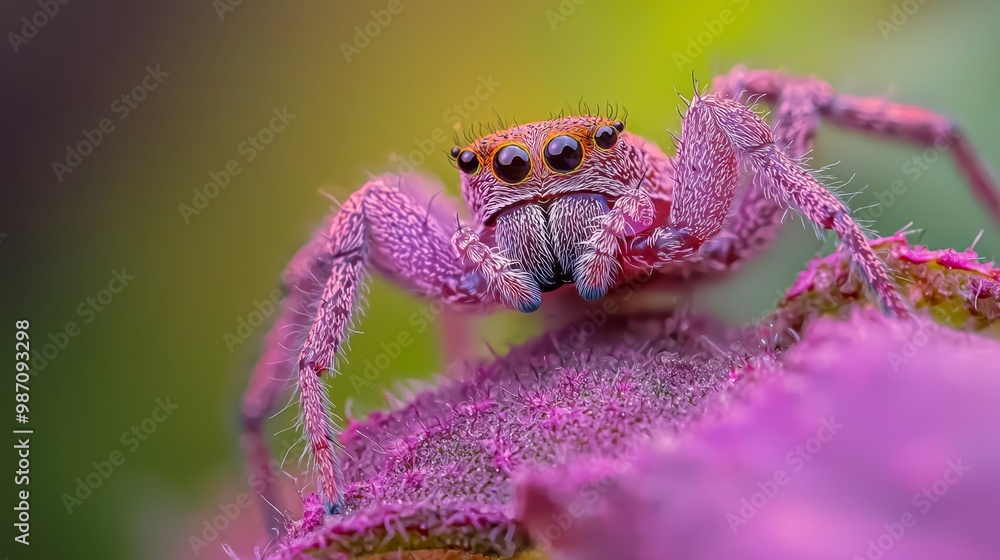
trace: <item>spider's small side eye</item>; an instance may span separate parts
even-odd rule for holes
[[[476,173],[480,167],[479,157],[471,150],[462,150],[456,154],[457,147],[452,150],[457,162],[459,169],[463,172],[470,175]]]
[[[457,159],[457,158],[461,151],[459,147],[455,146],[451,148],[450,153],[450,154],[453,159]]]
[[[614,126],[603,125],[596,130],[594,134],[594,140],[596,145],[601,149],[608,150],[614,147],[618,139],[618,131],[617,126],[621,121],[617,121]]]
[[[625,126],[623,122],[621,121],[614,121],[613,126],[618,132],[622,132],[623,131]]]
[[[504,182],[511,184],[519,183],[527,177],[531,169],[530,157],[526,150],[520,146],[515,144],[509,144],[499,149],[495,154],[493,160],[493,170],[495,175]]]
[[[583,159],[583,148],[579,141],[572,137],[567,135],[559,135],[549,140],[545,147],[544,157],[547,164],[553,171],[564,173],[571,172],[579,167]]]

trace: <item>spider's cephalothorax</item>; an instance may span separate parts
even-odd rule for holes
[[[287,267],[284,279],[288,293],[281,316],[269,335],[244,402],[245,442],[252,465],[263,474],[270,470],[260,426],[291,373],[299,389],[302,427],[327,512],[335,513],[344,507],[342,476],[320,374],[334,369],[356,316],[367,272],[376,271],[418,295],[452,306],[533,310],[541,306],[541,294],[572,282],[584,299],[596,300],[635,274],[646,273],[681,280],[716,275],[757,254],[773,237],[785,210],[795,210],[818,227],[836,232],[873,299],[888,313],[906,314],[910,312],[846,205],[798,163],[809,150],[820,118],[851,128],[908,141],[949,148],[973,190],[994,216],[1000,218],[1000,199],[996,186],[968,142],[946,118],[922,108],[839,94],[820,80],[738,68],[714,81],[712,94],[697,93],[688,104],[674,158],[667,157],[656,145],[624,131],[621,121],[597,116],[566,117],[514,127],[491,134],[452,151],[472,221],[454,224],[455,206],[434,197],[441,186],[419,176],[377,176],[351,195]],[[742,101],[759,98],[772,106],[774,128]],[[308,329],[302,335],[302,317],[307,316]],[[274,502],[268,488],[262,498]]]
[[[642,176],[643,163],[627,141],[620,141],[625,126],[622,121],[592,116],[568,117],[516,126],[481,138],[464,148],[457,147],[451,150],[461,172],[461,193],[479,223],[493,225],[504,212],[529,203],[544,203],[566,194],[593,193],[615,198],[636,185]]]
[[[497,249],[529,274],[541,291],[549,291],[575,281],[578,265],[599,217],[606,214],[618,198],[635,190],[651,165],[625,134],[623,121],[591,116],[561,118],[518,126],[478,139],[468,146],[451,150],[461,174],[461,192],[477,222],[492,231]],[[539,298],[517,306],[524,311],[531,311],[541,303]]]

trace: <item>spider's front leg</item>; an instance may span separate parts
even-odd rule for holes
[[[263,350],[244,395],[242,406],[242,442],[247,461],[248,479],[252,486],[259,486],[258,504],[265,517],[265,523],[271,530],[278,531],[282,525],[273,483],[278,473],[272,467],[272,459],[264,438],[264,421],[274,409],[279,395],[295,377],[292,367],[294,349],[300,348],[304,334],[301,330],[302,317],[308,315],[312,297],[316,296],[328,277],[330,270],[322,256],[325,252],[327,223],[316,233],[311,241],[298,251],[286,267],[282,280],[285,297],[277,320],[269,332],[263,344]]]
[[[739,169],[744,168],[755,174],[753,188],[767,188],[771,195],[784,204],[799,211],[817,226],[835,231],[850,254],[858,272],[870,288],[885,311],[905,315],[909,312],[883,264],[871,248],[865,235],[851,217],[847,207],[776,145],[771,129],[753,110],[734,100],[712,94],[694,98],[684,118],[675,166],[676,176],[672,205],[667,225],[655,229],[647,237],[636,240],[630,246],[635,253],[654,266],[682,259],[720,231],[726,218],[734,196]]]
[[[456,234],[454,244],[464,252],[467,264],[456,251],[442,212],[430,209],[429,185],[416,177],[387,177],[372,180],[350,196],[329,222],[329,226],[294,259],[286,276],[299,277],[304,282],[290,299],[277,327],[292,325],[301,312],[300,305],[313,284],[319,297],[315,306],[310,308],[311,321],[295,362],[295,377],[299,391],[303,432],[319,483],[319,494],[329,514],[343,510],[342,482],[334,430],[327,407],[327,398],[320,377],[325,371],[336,371],[336,364],[360,306],[360,296],[368,269],[374,269],[418,295],[456,305],[474,306],[499,301],[511,307],[534,298],[525,275],[475,238],[465,227]],[[247,449],[260,454],[259,419],[273,401],[273,387],[267,390],[268,378],[278,383],[283,376],[275,374],[280,362],[282,334],[268,336],[269,347],[255,373],[244,414],[258,421],[247,423],[248,429],[255,428],[257,433],[248,432],[253,443]]]

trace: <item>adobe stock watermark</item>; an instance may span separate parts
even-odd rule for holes
[[[905,0],[901,2],[893,4],[888,20],[884,19],[878,20],[877,25],[880,33],[886,42],[892,33],[898,32],[923,5],[927,3],[927,0]]]
[[[814,458],[820,453],[823,449],[843,427],[832,416],[822,420],[821,425],[815,435],[788,452],[785,456],[785,463],[790,470],[782,468],[776,469],[771,477],[757,482],[755,491],[748,496],[741,497],[736,513],[728,512],[725,517],[731,530],[734,535],[770,503],[782,487],[786,486],[791,481],[791,475],[800,471]]]
[[[653,276],[652,272],[647,272],[631,278],[612,289],[601,301],[600,307],[584,311],[584,318],[569,329],[564,343],[559,344],[560,353],[568,348],[577,349],[585,348],[587,340],[598,332],[615,315],[622,310],[620,305],[631,299]]]
[[[447,309],[447,305],[438,300],[431,300],[407,317],[411,329],[401,331],[379,344],[380,351],[373,356],[364,359],[360,373],[356,372],[350,374],[348,378],[357,395],[372,388],[376,382],[415,341],[414,334],[419,335],[430,329]],[[568,333],[565,340],[558,343],[559,352],[564,352],[569,349],[580,349],[586,347],[587,341],[623,309],[622,305],[633,297],[653,277],[652,273],[636,276],[614,288],[603,298],[599,307],[585,311],[580,320],[568,329]],[[466,364],[461,361],[445,365],[441,372],[446,377],[455,378],[461,376]],[[548,360],[547,356],[531,356],[532,366],[544,368],[546,364],[538,360]]]
[[[694,61],[703,55],[706,51],[722,34],[725,28],[736,21],[739,13],[744,12],[749,5],[750,0],[731,0],[736,9],[723,9],[716,18],[702,21],[702,29],[693,35],[688,35],[683,51],[678,50],[673,53],[672,58],[678,71],[684,70],[692,65]]]
[[[949,319],[948,312],[940,306],[934,306],[930,308],[931,319],[921,320],[914,323],[914,329],[910,336],[902,343],[898,351],[888,352],[886,356],[894,372],[898,372],[901,365],[908,364],[942,329],[942,323],[946,323]],[[940,275],[936,275],[931,281],[938,294],[943,288],[944,278]]]
[[[355,27],[351,42],[344,41],[340,42],[340,48],[348,64],[366,48],[370,45],[373,39],[380,35],[383,30],[392,22],[394,18],[404,10],[403,0],[389,0],[384,8],[370,11],[371,18],[363,24]]]
[[[565,22],[572,15],[576,12],[577,7],[583,4],[586,0],[561,0],[555,10],[549,9],[545,11],[545,16],[552,30],[556,30],[558,26]]]
[[[108,136],[116,130],[116,122],[110,117],[105,117],[100,120],[94,128],[90,129],[85,128],[81,131],[82,139],[72,145],[65,145],[66,153],[62,160],[53,160],[51,166],[58,182],[62,183],[66,175],[70,174],[82,164],[83,160],[94,152]],[[135,86],[123,93],[112,101],[109,109],[117,118],[118,123],[129,117],[149,95],[153,91],[171,74],[162,70],[158,64],[154,66],[147,65],[145,74]]]
[[[616,286],[600,301],[600,305],[584,311],[583,316],[580,320],[567,327],[564,339],[556,343],[560,353],[578,350],[586,348],[588,340],[597,333],[616,315],[625,309],[625,304],[637,294],[641,292],[645,284],[657,276],[653,273],[648,271],[631,278]],[[761,316],[745,324],[740,331],[741,336],[728,342],[728,352],[720,347],[717,342],[703,337],[717,353],[720,358],[741,368],[747,365],[748,361],[746,357],[756,353],[741,339],[749,336],[754,340],[759,340],[758,332],[762,321],[770,317],[771,311],[765,311]],[[544,368],[546,356],[531,356],[531,362],[535,367]],[[784,296],[784,291],[775,289],[776,299],[770,308],[775,308]],[[771,351],[777,355],[781,349]]]
[[[851,560],[879,560],[899,542],[918,522],[920,517],[926,514],[949,492],[950,488],[959,482],[971,468],[963,463],[959,458],[947,461],[945,470],[941,477],[921,489],[912,496],[911,503],[914,509],[905,511],[899,516],[898,520],[883,524],[883,532],[877,536],[866,541],[866,548],[863,554],[855,554]]]
[[[381,376],[414,342],[414,336],[410,330],[403,330],[387,341],[380,342],[380,351],[374,356],[365,358],[360,373],[352,373],[348,379],[354,388],[356,395],[360,395],[364,391],[370,389]],[[408,317],[408,323],[418,335],[427,331],[446,309],[446,305],[442,301],[434,300],[422,306]]]
[[[364,359],[360,373],[356,372],[351,373],[348,379],[355,391],[356,396],[371,389],[376,381],[396,362],[415,341],[415,335],[419,336],[430,329],[447,309],[447,305],[439,300],[431,300],[409,315],[407,319],[408,325],[412,328],[402,330],[387,339],[379,343],[379,351],[373,356]],[[464,369],[464,364],[461,360],[447,365],[439,372],[446,377],[457,378]]]
[[[7,37],[15,54],[19,53],[22,46],[26,44],[32,39],[36,37],[40,30],[47,26],[54,17],[60,13],[61,7],[67,5],[71,0],[38,0],[37,5],[40,9],[29,15],[22,17],[20,21],[21,25],[19,33],[12,31],[7,33]]]
[[[566,505],[563,512],[550,514],[552,521],[539,531],[532,531],[532,535],[542,550],[551,550],[553,542],[559,540],[576,522],[581,517],[596,510],[605,494],[616,485],[620,477],[631,469],[636,457],[636,451],[613,460],[609,472],[600,478],[587,483],[580,489],[579,498]],[[636,450],[641,446],[636,446]]]
[[[351,373],[348,378],[357,395],[372,388],[376,382],[415,341],[414,335],[422,334],[432,327],[447,309],[447,305],[438,300],[431,300],[408,316],[408,323],[412,329],[403,330],[379,344],[379,351],[374,356],[365,358],[360,372]],[[600,306],[586,311],[578,322],[568,329],[568,333],[564,341],[558,342],[558,349],[561,354],[570,349],[581,349],[586,347],[587,341],[615,316],[624,309],[623,305],[631,299],[653,277],[652,273],[634,277],[611,290],[601,302]],[[454,378],[460,377],[465,370],[466,365],[462,360],[447,365],[440,371],[445,377]],[[532,366],[542,368],[546,367],[547,356],[531,356]]]
[[[262,494],[267,487],[271,485],[282,471],[281,465],[276,459],[272,459],[265,469],[257,469],[250,473],[246,480],[250,490],[238,493],[232,500],[219,503],[211,516],[204,518],[200,526],[200,533],[189,535],[187,541],[191,548],[195,558],[199,557],[202,551],[224,536],[242,514],[251,507],[254,502],[253,496]],[[277,448],[287,449],[294,443],[285,439]]]
[[[169,397],[155,399],[155,407],[148,416],[121,434],[120,441],[122,448],[114,449],[104,458],[91,462],[92,471],[75,479],[76,485],[72,492],[63,492],[61,499],[67,512],[70,516],[105,483],[125,462],[128,456],[132,454],[158,430],[159,425],[167,421],[179,408]]]
[[[942,138],[905,161],[901,167],[901,173],[909,178],[909,184],[913,184],[919,181],[923,175],[927,171],[945,154],[950,150],[955,140],[954,138]],[[874,221],[881,217],[887,209],[891,208],[898,198],[906,194],[908,190],[908,184],[901,179],[894,179],[888,188],[875,191],[874,196],[880,204],[860,209],[854,213],[854,217],[861,220]]]
[[[178,204],[179,213],[185,224],[190,224],[193,216],[197,216],[208,207],[209,203],[228,187],[234,177],[243,172],[243,166],[252,162],[273,142],[278,134],[286,129],[296,115],[288,112],[287,105],[280,108],[274,107],[271,112],[272,116],[267,125],[261,128],[256,132],[247,136],[235,149],[240,158],[231,159],[221,166],[221,169],[208,172],[210,181],[201,187],[192,189],[193,194],[190,204],[182,202]]]
[[[245,343],[253,334],[276,310],[280,309],[281,303],[284,298],[282,290],[276,288],[269,294],[269,298],[264,300],[257,300],[253,301],[254,310],[249,312],[246,316],[239,316],[235,318],[235,328],[232,333],[228,331],[222,334],[222,339],[230,354],[234,353],[237,347]]]
[[[74,320],[67,321],[61,329],[54,332],[49,332],[45,340],[33,346],[31,352],[31,368],[34,376],[39,374],[67,348],[72,340],[81,334],[83,325],[91,324],[97,317],[103,311],[134,281],[135,276],[128,273],[126,267],[110,271],[110,279],[105,286],[83,300],[75,307],[76,315],[80,318],[81,322]]]
[[[442,119],[450,125],[448,129],[437,127],[430,131],[428,135],[414,141],[415,149],[406,154],[393,154],[393,159],[397,166],[396,173],[401,174],[409,174],[426,162],[427,158],[435,152],[445,147],[452,137],[449,131],[471,115],[503,84],[493,79],[493,74],[484,76],[480,75],[477,80],[477,84],[471,93],[444,111]]]
[[[213,0],[211,4],[220,22],[222,21],[238,7],[242,5],[244,0]]]

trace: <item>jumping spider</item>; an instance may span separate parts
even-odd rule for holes
[[[282,315],[268,337],[244,402],[245,442],[251,465],[266,470],[270,458],[261,436],[261,424],[287,380],[297,380],[304,437],[319,480],[319,493],[328,514],[344,509],[343,484],[321,373],[333,371],[359,307],[359,297],[368,271],[375,270],[416,294],[454,306],[488,309],[497,305],[529,313],[540,307],[543,293],[571,284],[583,299],[596,300],[635,275],[650,273],[676,279],[719,274],[757,253],[771,241],[786,208],[794,209],[819,228],[835,231],[852,258],[857,272],[885,312],[905,315],[910,311],[847,206],[798,163],[810,150],[820,116],[845,127],[950,150],[971,188],[994,216],[1000,216],[1000,201],[995,184],[971,146],[948,119],[922,108],[836,93],[829,85],[814,78],[798,78],[771,71],[747,71],[739,67],[713,81],[712,93],[696,93],[688,105],[673,159],[652,143],[625,131],[623,121],[594,115],[572,116],[510,127],[451,150],[461,177],[461,194],[472,215],[471,223],[455,225],[454,215],[430,199],[441,187],[417,176],[377,176],[352,194],[319,232],[291,261],[282,277],[288,294]],[[774,109],[773,128],[742,101],[762,99]],[[305,313],[312,317],[306,335],[290,338]]]

